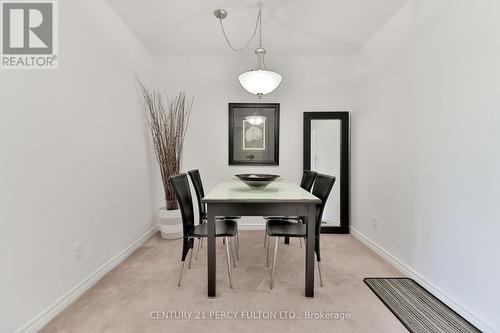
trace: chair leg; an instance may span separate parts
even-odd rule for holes
[[[275,237],[275,245],[273,261],[272,267],[271,284],[271,289],[273,289],[274,284],[276,263],[277,253],[279,241],[279,237]],[[270,247],[270,244],[269,245]]]
[[[183,274],[185,261],[181,261],[181,264],[179,272],[178,283],[178,287],[182,286],[181,285],[182,276]]]
[[[224,237],[226,248],[227,265],[228,269],[228,274],[229,278],[230,288],[233,289],[232,278],[230,254],[228,241],[226,238],[228,237]]]
[[[232,262],[234,268],[236,268],[235,248],[235,243],[233,237],[228,237],[230,249]]]
[[[201,238],[200,243],[200,250],[203,246],[203,239],[205,238]]]
[[[265,234],[264,241],[264,247],[266,247],[267,241],[268,236],[267,238],[267,233],[265,230],[264,236]]]
[[[303,244],[302,238],[299,238],[300,244],[301,249],[303,246],[302,242]],[[304,224],[304,221],[301,219],[300,218],[299,223]]]
[[[266,263],[266,265],[267,269],[269,266],[270,259],[269,261],[270,253],[270,244],[268,244],[267,247]],[[267,236],[267,233],[266,231],[266,235]],[[268,238],[266,237],[266,239]],[[269,241],[268,243],[270,243]]]
[[[322,272],[322,268],[321,261],[317,261],[319,274],[320,282],[320,286],[323,287],[324,285],[323,286]]]
[[[196,262],[198,260],[198,256],[200,249],[202,245],[203,238],[199,238],[198,240],[198,244],[195,258]]]
[[[236,235],[236,257],[239,262],[240,257],[239,256],[239,249],[240,245],[239,238],[239,232],[237,232]]]
[[[193,249],[192,247],[189,251],[189,260],[188,269],[192,269],[191,268],[193,253]],[[194,243],[194,240],[193,241]]]

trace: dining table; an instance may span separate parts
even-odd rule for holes
[[[315,227],[316,211],[321,203],[319,199],[293,182],[278,180],[261,189],[254,189],[239,181],[227,181],[217,184],[202,200],[207,206],[207,271],[208,279],[207,292],[209,298],[216,298],[216,247],[215,226],[216,216],[297,216],[302,217],[307,226],[305,265],[305,297],[314,298],[314,277]]]

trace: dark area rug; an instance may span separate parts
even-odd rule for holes
[[[368,286],[403,324],[412,333],[456,333],[482,332],[475,327],[458,314],[413,280],[408,278],[365,278],[364,281]]]

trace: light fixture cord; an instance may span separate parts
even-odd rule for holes
[[[222,22],[222,18],[219,18],[220,27],[226,41],[228,45],[233,51],[240,52],[246,49],[256,36],[257,30],[259,27],[259,30],[260,48],[262,45],[262,29],[261,25],[262,15],[262,3],[259,3],[259,10],[256,21],[254,30],[250,38],[244,46],[240,48],[235,48],[230,41],[225,30]]]
[[[262,44],[262,3],[259,3],[260,11],[259,10],[260,16],[260,18],[258,22],[259,24],[259,49],[260,49],[264,50],[264,53],[261,53],[257,54],[257,70],[265,70],[267,71],[268,69],[265,63],[265,50],[263,49]]]
[[[259,48],[262,48],[262,4],[263,3],[259,2],[259,12],[258,16],[259,30]]]

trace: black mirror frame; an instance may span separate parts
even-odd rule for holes
[[[335,226],[321,227],[321,233],[338,234],[346,234],[350,233],[350,200],[349,143],[349,112],[345,111],[337,112],[304,112],[303,117],[303,133],[304,137],[303,144],[303,166],[304,170],[311,170],[311,161],[310,157],[311,151],[311,120],[324,119],[332,119],[341,121],[341,149],[340,153],[341,157],[340,166],[340,226]]]

